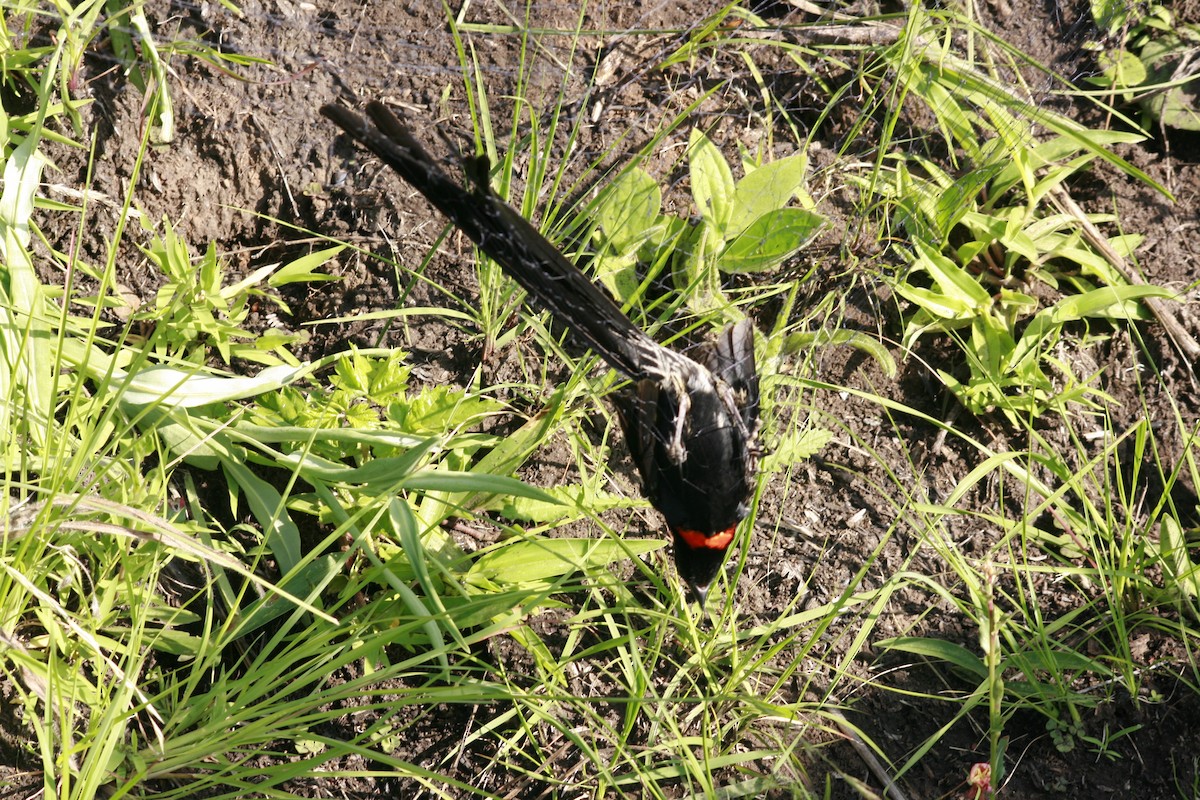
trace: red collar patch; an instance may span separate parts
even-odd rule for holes
[[[736,525],[718,533],[707,535],[697,531],[685,529],[680,529],[675,532],[688,546],[694,549],[707,549],[723,551],[729,547],[734,537],[736,529]]]

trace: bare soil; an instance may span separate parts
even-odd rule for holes
[[[172,60],[179,129],[175,142],[153,150],[139,180],[138,203],[149,220],[168,218],[195,247],[214,241],[239,272],[301,255],[316,245],[308,230],[347,241],[402,264],[419,264],[444,224],[423,200],[352,145],[316,113],[323,102],[382,99],[405,108],[425,139],[470,128],[456,53],[440,3],[251,2],[240,20],[216,4],[148,3],[161,40],[198,39],[231,52],[270,59],[275,67],[242,68],[243,81],[191,57]],[[880,408],[849,393],[823,392],[780,399],[838,434],[822,454],[772,482],[736,598],[747,625],[772,619],[786,600],[802,593],[813,606],[832,600],[872,557],[864,589],[903,569],[934,575],[946,571],[913,530],[895,526],[895,508],[882,503],[877,487],[917,479],[942,497],[975,465],[977,454],[916,417],[881,420]],[[532,86],[518,87],[520,38],[498,34],[473,37],[496,119],[507,119],[518,90],[537,108],[551,108],[561,92],[569,114],[604,110],[586,122],[569,158],[581,168],[623,135],[636,146],[720,80],[730,80],[692,113],[691,125],[701,125],[729,152],[758,144],[745,118],[760,93],[743,64],[704,59],[664,72],[649,67],[709,11],[708,3],[593,0],[582,13],[576,3],[535,3],[530,21],[545,32],[532,50]],[[1040,715],[1009,720],[1010,797],[1178,797],[1200,782],[1200,698],[1188,657],[1170,637],[1139,631],[1135,650],[1143,660],[1145,697],[1110,695],[1082,725],[1090,737],[1141,725],[1104,755],[1057,750]],[[795,267],[807,299],[843,294],[842,324],[896,342],[901,331],[896,305],[869,276],[882,268],[878,223],[857,218],[831,155],[843,148],[868,154],[877,123],[870,119],[853,142],[846,139],[861,112],[851,91],[827,119],[818,118],[824,97],[793,61],[764,61],[764,80],[788,103],[791,120],[812,137],[813,192],[835,224]],[[1174,192],[1174,201],[1102,165],[1071,186],[1072,196],[1088,211],[1118,211],[1123,229],[1147,236],[1137,258],[1148,282],[1189,287],[1200,277],[1196,208],[1200,177],[1200,136],[1166,131],[1119,153]],[[845,698],[850,718],[897,763],[952,719],[959,706],[934,699],[942,691],[969,691],[968,682],[947,686],[947,672],[868,650],[859,667],[877,684]],[[1022,446],[998,420],[969,420],[929,372],[951,353],[927,343],[893,380],[873,360],[847,348],[822,348],[794,368],[830,384],[877,393],[954,424],[998,448]],[[481,360],[495,359],[471,333],[415,318],[398,327],[369,322],[316,326],[302,356],[314,357],[355,345],[404,347],[432,382],[465,381]],[[95,102],[85,110],[86,135],[96,139],[92,189],[120,199],[139,146],[143,98],[115,73],[101,43],[85,61],[80,79]],[[278,322],[296,331],[307,322],[396,307],[442,303],[441,296],[376,260],[346,251],[337,266],[341,281],[292,290],[286,297],[295,314]],[[981,24],[1070,79],[1096,70],[1083,44],[1094,36],[1085,2],[1068,6],[1016,0],[979,5]],[[1118,331],[1093,350],[1102,388],[1116,399],[1112,428],[1122,430],[1140,416],[1171,420],[1170,399],[1194,422],[1198,403],[1190,371],[1154,324],[1136,328],[1171,391],[1141,406],[1127,372],[1145,361],[1138,341]],[[913,798],[958,796],[972,764],[986,759],[986,716],[980,715],[952,728],[900,781]],[[894,595],[874,636],[933,634],[975,649],[978,635],[934,596],[910,588]],[[429,748],[457,746],[473,721],[466,711],[432,709],[406,756],[419,762]],[[468,247],[451,237],[427,272],[434,281],[469,299],[478,291]],[[834,796],[857,796],[838,771],[880,788],[849,744],[834,744],[812,778],[833,774]],[[662,162],[643,165],[663,180],[666,203],[684,209],[689,201],[678,159],[685,139],[661,145]],[[403,788],[333,777],[323,786],[288,788],[318,796],[386,797]],[[83,244],[85,256],[98,261],[115,230],[117,208],[98,208]],[[141,297],[153,297],[159,280],[130,246],[121,282]],[[1099,126],[1099,112],[1052,96],[1047,78],[1032,75],[1039,101]],[[87,158],[64,150],[52,181],[78,187],[86,178]],[[790,3],[760,3],[760,12],[784,25],[812,19]],[[983,553],[993,535],[964,517],[959,533],[965,548]],[[470,21],[510,24],[499,3],[472,3]],[[1049,579],[1037,588],[1047,618],[1068,610]],[[996,487],[980,487],[973,500],[984,510],[996,502]],[[581,24],[585,30],[615,32],[574,41],[565,34]],[[476,764],[469,753],[456,777],[469,782]],[[633,38],[616,32],[648,29],[680,32]],[[66,243],[74,232],[69,223],[54,235]],[[1063,441],[1066,431],[1046,430],[1045,436]],[[846,642],[830,641],[829,657]],[[600,83],[587,79],[602,64]],[[829,660],[811,666],[818,676]]]

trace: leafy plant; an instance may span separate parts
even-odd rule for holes
[[[721,289],[721,273],[761,273],[777,267],[802,249],[825,222],[812,208],[813,203],[804,190],[808,159],[802,152],[767,164],[744,160],[745,177],[735,183],[728,163],[713,142],[699,129],[691,130],[688,154],[692,196],[701,218],[693,226],[681,218],[662,213],[662,198],[655,179],[639,168],[633,166],[607,187],[594,208],[597,276],[619,299],[630,303],[642,292],[637,266],[648,263],[654,270],[670,264],[675,284],[697,312],[727,307]],[[797,197],[807,208],[789,206]]]
[[[893,287],[917,309],[906,321],[903,343],[908,348],[928,332],[952,333],[965,354],[969,374],[963,381],[941,368],[937,372],[960,401],[976,415],[997,409],[1011,421],[1052,411],[1065,413],[1072,404],[1087,404],[1097,393],[1053,352],[1069,323],[1091,319],[1149,319],[1138,299],[1173,296],[1164,288],[1129,285],[1083,238],[1078,220],[1064,212],[1049,213],[1044,207],[1060,185],[1097,157],[1096,147],[1139,138],[1118,132],[1091,132],[1034,143],[1028,127],[991,105],[985,107],[1008,139],[1004,148],[971,141],[967,148],[975,164],[956,179],[925,159],[916,160],[928,177],[917,177],[904,159],[898,159],[892,182],[883,188],[896,202],[895,220],[912,236],[907,268]],[[950,107],[963,116],[949,128],[956,142],[965,142],[978,119],[954,101]],[[1026,287],[1036,283],[1044,284],[1043,294],[1069,286],[1078,292],[1046,307]],[[1111,249],[1127,257],[1141,240],[1134,234],[1109,238]],[[1094,223],[1112,220],[1102,214],[1088,217]]]
[[[1107,38],[1105,42],[1094,42],[1089,46],[1096,51],[1101,74],[1087,79],[1093,84],[1108,89],[1125,103],[1137,103],[1148,116],[1166,126],[1184,130],[1200,130],[1200,113],[1193,54],[1200,39],[1200,25],[1177,23],[1168,7],[1157,4],[1132,4],[1098,0],[1092,4],[1093,20]]]
[[[909,346],[928,331],[955,332],[965,327],[966,333],[954,337],[966,355],[970,376],[962,382],[944,368],[936,371],[957,398],[976,415],[998,409],[1012,422],[1036,416],[1050,410],[1066,414],[1071,404],[1086,404],[1100,392],[1073,374],[1068,362],[1053,355],[1067,323],[1088,319],[1123,319],[1138,313],[1130,302],[1147,297],[1172,297],[1171,291],[1151,286],[1104,287],[1068,297],[1035,313],[1037,301],[1029,295],[1002,288],[993,296],[979,284],[978,278],[956,263],[914,239],[915,255],[906,281],[896,285],[896,291],[919,309],[907,322],[903,344]],[[929,289],[913,283],[919,273],[929,276]],[[1057,369],[1055,378],[1046,371],[1050,364]],[[1021,319],[1032,312],[1033,316],[1026,322]]]
[[[1200,74],[1195,67],[1195,52],[1200,43],[1200,24],[1171,25],[1167,32],[1153,38],[1142,47],[1139,57],[1147,72],[1145,84],[1137,94],[1137,102],[1147,115],[1169,127],[1182,130],[1200,131],[1200,91],[1197,81]]]
[[[305,340],[304,334],[292,334],[272,325],[262,332],[252,332],[243,327],[257,299],[268,301],[286,313],[291,313],[279,295],[259,287],[266,280],[273,287],[299,281],[331,280],[336,278],[313,271],[342,251],[340,246],[306,255],[287,265],[267,265],[232,283],[227,283],[226,268],[211,242],[198,264],[194,263],[187,244],[174,230],[169,221],[163,220],[164,231],[142,250],[168,279],[158,291],[154,305],[137,311],[131,316],[133,322],[150,329],[149,341],[154,353],[160,357],[199,364],[205,362],[211,347],[227,365],[236,357],[267,365],[299,363],[286,347]]]

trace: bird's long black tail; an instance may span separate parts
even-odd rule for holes
[[[632,378],[663,378],[679,356],[663,348],[630,321],[608,294],[601,290],[522,217],[502,201],[490,190],[488,159],[479,156],[467,160],[466,165],[473,186],[469,189],[447,175],[412,135],[405,125],[380,102],[371,102],[366,109],[375,126],[340,105],[332,104],[321,107],[321,113],[383,160],[429,200],[547,310],[617,370]]]

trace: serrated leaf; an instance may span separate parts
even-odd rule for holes
[[[406,430],[418,433],[443,433],[501,411],[504,405],[488,396],[469,395],[459,390],[444,385],[425,389],[406,403],[400,401],[389,406],[388,415]]]
[[[822,428],[811,428],[800,431],[794,431],[784,436],[778,444],[762,459],[762,470],[769,474],[779,471],[791,465],[810,458],[821,450],[833,437],[833,432]]]

